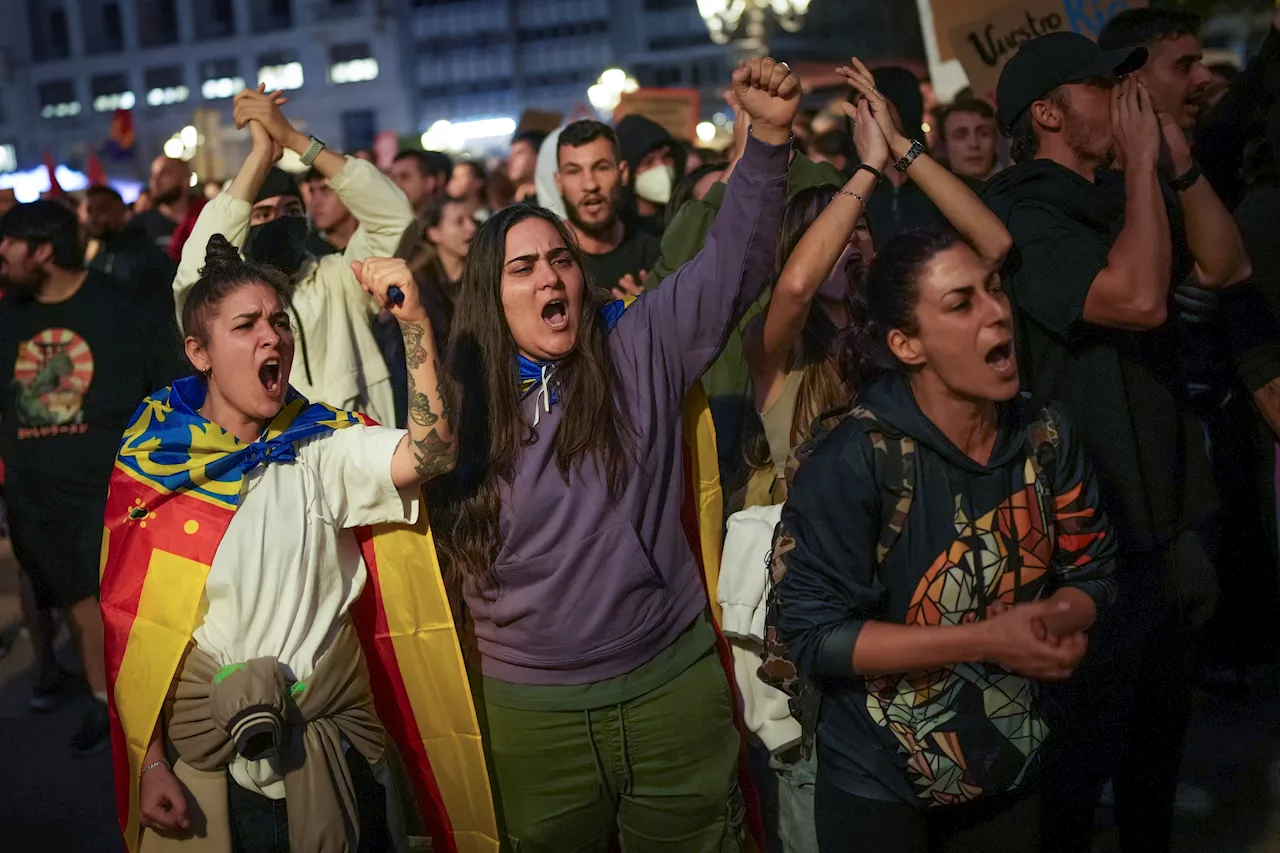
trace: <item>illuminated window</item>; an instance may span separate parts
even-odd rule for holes
[[[218,78],[206,80],[202,83],[201,89],[202,97],[207,100],[221,99],[231,97],[241,90],[245,88],[245,80],[241,77],[233,77],[231,78]]]
[[[333,84],[352,83],[373,80],[378,77],[379,69],[377,60],[372,57],[372,52],[366,42],[335,45],[331,46],[329,77]]]
[[[330,69],[330,80],[335,84],[362,82],[376,79],[378,75],[378,64],[375,58],[370,58],[351,60],[333,64]]]
[[[46,119],[72,117],[81,113],[81,105],[77,97],[75,84],[74,80],[62,80],[39,84],[38,89],[38,97],[41,107],[41,116]]]
[[[304,79],[302,64],[296,60],[282,63],[260,65],[258,72],[258,84],[265,84],[268,91],[300,89],[303,85]]]
[[[206,61],[200,64],[201,95],[206,100],[230,98],[245,88],[245,80],[239,73],[237,59],[223,59]]]
[[[178,65],[145,70],[144,77],[146,91],[145,100],[149,106],[155,107],[186,102],[190,96],[190,90],[185,84],[183,69]]]

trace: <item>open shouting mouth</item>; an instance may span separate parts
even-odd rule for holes
[[[281,387],[281,368],[279,358],[273,357],[266,360],[259,369],[259,379],[268,394],[276,394]]]
[[[562,300],[552,300],[545,304],[541,313],[543,321],[551,330],[559,332],[565,330],[569,324],[566,303]]]
[[[986,363],[1003,379],[1009,379],[1014,377],[1016,373],[1016,363],[1014,358],[1013,341],[1010,339],[995,346],[988,351],[985,358]]]

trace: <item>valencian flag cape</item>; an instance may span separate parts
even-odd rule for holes
[[[198,379],[188,378],[144,400],[127,429],[112,473],[104,526],[101,591],[118,815],[130,851],[139,847],[138,799],[140,766],[166,697],[192,636],[212,559],[239,503],[244,474],[257,465],[292,462],[295,442],[368,420],[321,404],[311,404],[293,391],[260,440],[248,446],[197,414],[206,392]],[[476,717],[443,584],[424,519],[420,525],[384,525],[355,531],[368,569],[368,582],[351,612],[366,656],[378,716],[401,752],[423,821],[433,837],[434,850],[455,853],[497,853],[497,832]]]

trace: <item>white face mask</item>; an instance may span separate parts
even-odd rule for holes
[[[672,165],[661,165],[639,173],[636,177],[634,190],[637,197],[653,204],[666,205],[670,200],[675,180],[675,171]]]

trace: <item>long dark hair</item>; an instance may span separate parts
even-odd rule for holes
[[[501,482],[513,480],[521,449],[537,441],[537,435],[519,410],[517,351],[500,299],[507,233],[520,222],[540,218],[555,227],[585,277],[576,348],[559,362],[552,381],[564,414],[553,438],[557,468],[567,484],[571,472],[590,462],[600,465],[612,499],[619,498],[624,487],[634,437],[628,428],[616,370],[608,346],[608,331],[600,312],[609,296],[595,288],[583,267],[581,253],[569,230],[554,214],[531,204],[518,204],[498,212],[479,229],[466,262],[446,358],[446,372],[461,454],[455,472],[434,482],[427,491],[435,541],[443,567],[453,580],[485,585],[501,546],[499,527]]]
[[[919,333],[916,309],[919,298],[919,279],[924,269],[937,254],[964,241],[952,228],[908,230],[895,236],[879,249],[864,278],[852,293],[850,321],[840,343],[840,371],[845,381],[853,388],[859,388],[889,373],[908,373],[911,369],[899,361],[889,348],[888,335],[895,328],[911,336]]]
[[[801,333],[796,364],[803,372],[790,432],[791,446],[799,444],[807,437],[813,420],[825,410],[847,399],[848,392],[836,366],[840,329],[819,305],[811,308]],[[777,281],[800,240],[836,196],[839,187],[828,184],[801,190],[789,200],[784,211],[775,261],[773,284]],[[760,418],[756,415],[749,419],[743,446],[749,463],[754,468],[770,468],[773,463]],[[860,271],[850,270],[850,291]],[[845,306],[848,313],[851,307],[846,294]]]

